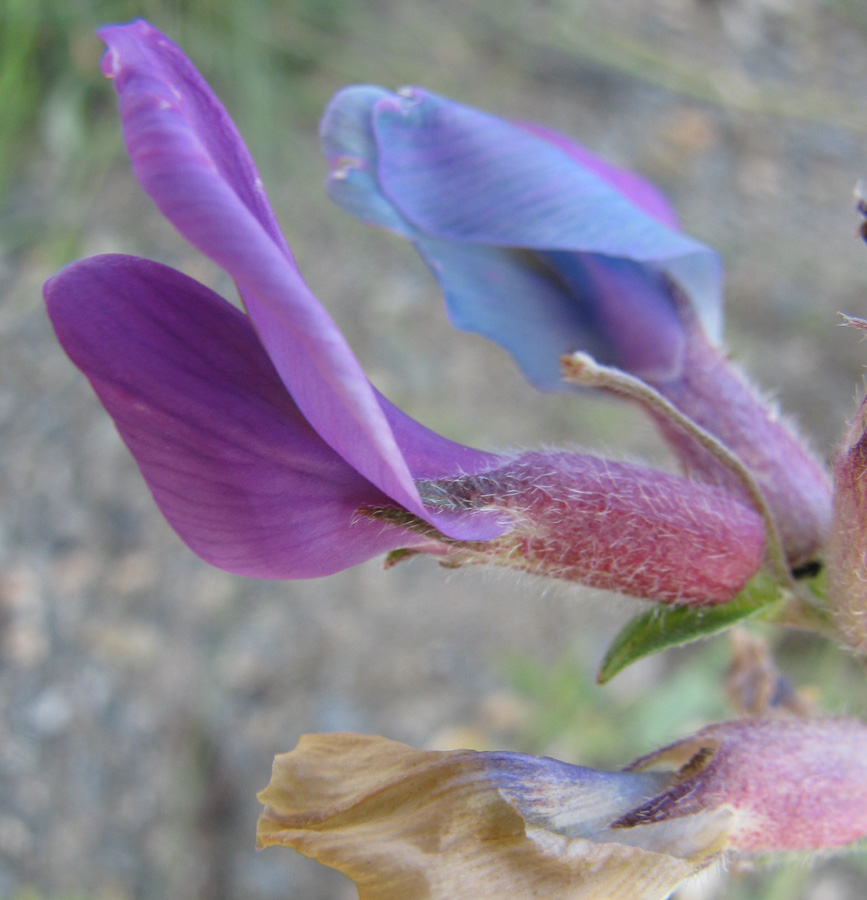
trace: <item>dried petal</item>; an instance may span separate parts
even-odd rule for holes
[[[507,753],[417,751],[386,739],[347,734],[303,736],[294,752],[276,758],[271,783],[259,797],[265,808],[259,821],[258,846],[287,845],[345,873],[356,882],[361,900],[522,900],[662,900],[679,883],[715,856],[729,816],[702,817],[702,824],[687,835],[678,826],[646,829],[647,846],[633,845],[628,834],[621,842],[606,825],[669,781],[668,776],[599,772],[546,759]]]

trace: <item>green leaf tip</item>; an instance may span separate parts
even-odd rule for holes
[[[681,606],[655,607],[629,621],[610,644],[597,674],[597,683],[604,684],[625,668],[638,660],[671,647],[684,645],[722,632],[744,620],[766,611],[784,601],[784,591],[773,576],[763,571],[754,576],[739,594],[728,603],[711,606]]]

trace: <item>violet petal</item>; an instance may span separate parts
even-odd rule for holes
[[[236,280],[252,322],[280,377],[312,426],[349,464],[399,504],[419,516],[426,515],[411,475],[376,395],[342,335],[301,278],[283,239],[274,233],[274,219],[247,152],[222,105],[176,45],[147,23],[141,22],[105,28],[99,33],[109,47],[103,70],[116,81],[127,146],[137,178],[163,213],[190,242],[220,265]]]
[[[146,260],[114,255],[93,258],[70,265],[47,283],[46,296],[50,317],[62,346],[89,379],[139,465],[159,507],[183,540],[209,563],[239,574],[277,578],[299,578],[327,575],[398,547],[419,545],[417,536],[357,515],[360,505],[394,505],[392,501],[353,469],[312,428],[289,396],[245,316],[213,292],[174,270]]]

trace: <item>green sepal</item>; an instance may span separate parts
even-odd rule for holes
[[[616,636],[609,647],[597,673],[597,682],[603,684],[635,661],[673,646],[679,646],[723,632],[734,625],[784,603],[786,594],[770,573],[763,571],[753,577],[738,595],[728,603],[710,606],[657,606],[631,620]]]

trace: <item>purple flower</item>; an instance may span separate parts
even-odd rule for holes
[[[764,404],[718,348],[722,317],[721,263],[713,251],[681,233],[666,199],[644,179],[611,166],[563,136],[534,125],[511,123],[414,87],[394,93],[371,85],[342,89],[330,102],[321,124],[322,147],[332,169],[327,190],[334,201],[363,220],[391,230],[411,240],[440,283],[451,319],[457,327],[489,337],[510,352],[528,379],[545,391],[569,389],[560,374],[560,356],[580,350],[646,381],[741,458],[760,483],[777,521],[791,565],[804,565],[821,553],[830,520],[830,491],[826,473],[773,409]],[[740,487],[712,456],[661,421],[662,431],[688,470],[739,495]]]
[[[563,390],[558,357],[582,347],[602,363],[618,366],[642,377],[673,378],[683,369],[684,332],[668,283],[672,279],[692,298],[709,331],[717,337],[721,323],[720,263],[713,251],[678,232],[668,203],[650,184],[549,133],[507,122],[414,87],[395,93],[371,85],[344,89],[331,100],[321,123],[322,148],[333,170],[327,189],[335,202],[364,220],[390,229],[412,240],[439,279],[454,325],[495,339],[511,353],[529,379],[545,390]]]
[[[484,900],[503,897],[590,900],[663,900],[685,878],[729,854],[760,855],[777,852],[832,850],[867,837],[867,726],[854,720],[793,718],[741,720],[718,724],[642,759],[623,772],[593,770],[549,759],[508,752],[421,751],[384,739],[351,734],[305,735],[293,751],[275,758],[271,782],[261,794],[258,846],[287,845],[349,875],[358,885],[360,898],[387,900]]]
[[[72,265],[47,283],[46,297],[52,321],[67,352],[87,374],[140,465],[160,507],[183,539],[208,561],[236,572],[274,577],[303,577],[327,574],[396,547],[426,545],[427,539],[355,515],[358,507],[399,505],[453,539],[487,540],[505,531],[502,515],[437,510],[423,505],[414,481],[488,468],[496,457],[453,444],[407,418],[373,389],[338,329],[304,283],[277,224],[254,163],[228,114],[181,50],[145,21],[100,30],[108,48],[102,70],[116,82],[127,149],[139,182],[181,234],[230,273],[242,294],[247,317],[199,284],[156,263],[124,256],[98,257]]]
[[[721,490],[634,466],[565,453],[496,455],[457,445],[403,415],[371,386],[341,334],[302,279],[268,204],[253,162],[226,111],[178,47],[144,21],[100,31],[109,48],[102,66],[117,85],[125,138],[135,173],[147,193],[181,234],[229,273],[239,288],[246,315],[203,286],[164,265],[128,256],[102,256],[74,263],[45,286],[49,313],[63,348],[86,374],[133,454],[160,508],[185,542],[207,561],[234,572],[267,577],[309,577],[328,574],[382,553],[399,549],[435,553],[453,564],[488,561],[667,601],[720,602],[732,597],[761,565],[764,537],[758,516]]]

